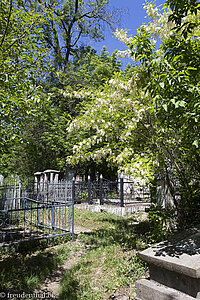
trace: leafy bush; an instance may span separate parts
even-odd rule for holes
[[[171,232],[172,232],[175,226],[175,211],[172,209],[168,209],[164,208],[160,205],[153,203],[152,203],[148,214],[150,227],[150,238],[152,242],[156,242],[164,239],[168,237]]]

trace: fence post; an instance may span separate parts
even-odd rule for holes
[[[17,178],[15,175],[14,179],[14,183],[13,198],[13,207],[10,209],[17,209]]]
[[[88,204],[91,204],[91,183],[90,174],[88,177]]]
[[[20,209],[21,208],[21,204],[22,190],[22,184],[20,179],[19,181],[19,185],[18,198],[18,208]]]
[[[74,211],[75,197],[75,179],[73,176],[72,187],[72,240],[74,240]]]
[[[52,223],[52,230],[56,229],[55,228],[55,207],[53,201],[51,206],[52,208],[52,213],[51,211],[52,217],[52,221],[51,219]]]
[[[100,205],[103,205],[103,177],[101,173],[100,178]]]
[[[41,226],[40,225],[40,211],[38,201],[37,203],[37,227]]]
[[[52,209],[51,213],[52,217],[51,222],[52,220],[52,229],[54,232],[55,226],[55,198],[53,198],[51,202],[51,206]],[[47,202],[47,205],[49,205],[50,203]],[[47,193],[48,195],[48,192]]]
[[[23,203],[24,201],[23,205],[24,207],[23,206],[24,216],[24,223],[26,220],[26,200],[25,191],[24,193],[24,199]]]
[[[45,188],[46,192],[46,200],[48,204],[49,201],[49,188],[48,181],[46,181],[46,190]],[[55,203],[55,198],[54,201]],[[52,199],[52,201],[53,201],[53,200]]]
[[[68,196],[67,198],[68,184],[67,180],[66,179],[65,184],[65,205],[67,201]]]
[[[124,205],[124,186],[123,177],[120,177],[120,206],[123,207]]]

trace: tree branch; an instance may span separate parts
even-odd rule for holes
[[[14,44],[22,39],[27,33],[25,30],[22,35],[11,43],[4,51],[3,53],[4,53],[10,49]],[[33,24],[28,28],[30,32],[31,28],[32,30]]]
[[[76,40],[75,41],[71,46],[72,47],[74,47],[80,38],[81,35],[83,31],[81,30],[83,29],[81,29]]]
[[[6,26],[2,39],[0,44],[0,48],[1,48],[5,39],[7,31],[9,26],[11,15],[12,10],[13,6],[12,0],[10,0],[10,4],[9,13]]]

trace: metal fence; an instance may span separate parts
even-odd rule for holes
[[[51,183],[47,182],[29,182],[23,185],[17,180],[13,184],[5,186],[0,186],[0,248],[33,240],[48,239],[65,236],[69,234],[74,235],[74,203],[103,204],[117,205],[122,207],[128,205],[138,203],[138,201],[150,201],[150,195],[149,188],[142,188],[137,184],[132,181],[127,180],[123,178],[115,181],[111,181],[100,177],[99,181],[92,182],[88,176],[88,180],[84,182],[66,181],[55,182]]]
[[[33,240],[47,239],[65,236],[69,234],[74,235],[74,204],[75,188],[74,181],[70,183],[60,183],[51,185],[47,184],[40,191],[34,183],[24,187],[20,184],[13,186],[0,186],[0,248]]]
[[[101,177],[99,181],[92,182],[89,177],[87,182],[75,182],[75,203],[101,204],[100,205],[106,204],[124,206],[134,204],[139,201],[150,202],[150,192],[149,187],[142,187],[138,184],[132,181],[121,178],[119,180],[113,181],[108,180]]]

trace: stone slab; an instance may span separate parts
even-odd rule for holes
[[[195,300],[195,298],[171,288],[165,286],[157,283],[151,280],[143,279],[136,281],[136,293],[137,295],[135,299],[138,300]]]
[[[56,170],[52,170],[51,169],[43,171],[43,173],[60,173],[60,171]]]
[[[173,238],[173,240],[163,242],[156,245],[141,252],[140,255],[141,259],[145,261],[151,265],[155,265],[158,267],[182,274],[189,277],[196,278],[200,279],[200,232],[198,229],[195,233],[187,235],[186,237],[180,236]]]

